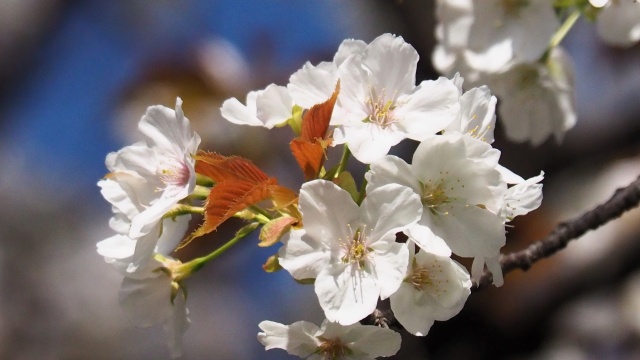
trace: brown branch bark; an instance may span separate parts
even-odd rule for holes
[[[517,269],[527,270],[536,262],[543,258],[549,257],[565,247],[570,241],[578,238],[589,231],[594,230],[614,219],[620,217],[623,213],[636,207],[640,204],[640,177],[626,187],[617,189],[611,198],[602,204],[572,220],[560,223],[546,238],[535,242],[523,250],[503,255],[500,262],[504,274]],[[492,274],[485,272],[474,290],[479,290],[486,287],[492,283]]]

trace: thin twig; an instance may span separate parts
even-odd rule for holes
[[[640,177],[626,187],[617,189],[611,198],[602,204],[574,219],[560,224],[545,238],[535,242],[525,249],[502,256],[500,262],[504,274],[516,269],[528,270],[534,263],[543,258],[549,257],[565,247],[570,241],[578,238],[589,231],[594,230],[614,219],[618,218],[625,212],[638,206],[640,202]],[[492,283],[491,273],[485,272],[474,290],[478,290],[484,288]]]

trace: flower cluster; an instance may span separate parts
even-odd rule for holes
[[[447,320],[459,313],[471,292],[472,279],[478,281],[487,267],[499,287],[503,281],[499,258],[508,222],[537,208],[541,203],[543,174],[526,180],[499,164],[500,151],[492,147],[496,100],[485,85],[463,92],[461,75],[416,83],[417,51],[400,37],[386,33],[369,43],[348,39],[341,44],[332,62],[305,65],[291,77],[287,86],[270,85],[262,90],[250,92],[244,104],[233,97],[222,104],[221,113],[231,123],[268,128],[289,126],[297,136],[290,142],[291,152],[306,179],[298,192],[284,187],[247,159],[198,150],[200,138],[191,131],[178,99],[175,111],[159,106],[150,107],[138,126],[145,140],[107,156],[108,175],[98,183],[114,211],[110,224],[117,235],[98,243],[98,252],[124,275],[119,302],[138,326],[163,325],[174,356],[180,356],[180,337],[189,326],[184,280],[260,226],[260,246],[282,245],[263,267],[269,273],[283,268],[301,283],[311,283],[326,318],[320,327],[303,321],[288,326],[268,321],[261,322],[258,338],[268,349],[281,348],[299,357],[323,359],[368,359],[393,355],[400,347],[400,336],[392,330],[358,324],[376,309],[379,299],[387,299],[399,323],[413,335],[426,336],[434,322]],[[178,246],[186,246],[194,239],[210,233],[232,216],[249,221],[232,239],[211,254],[182,263],[169,256]],[[389,153],[391,148],[407,138],[418,143],[410,162]],[[346,166],[351,156],[369,166],[359,188]],[[327,151],[340,145],[344,153],[336,166],[325,166]],[[192,234],[185,234],[191,214],[203,214],[204,220]],[[453,257],[472,259],[471,273]],[[273,207],[263,208],[264,201],[270,201]]]
[[[575,125],[576,121],[573,69],[570,58],[558,45],[581,14],[596,22],[598,32],[605,41],[615,46],[630,46],[640,40],[640,4],[635,0],[606,1],[598,0],[559,1],[555,0],[505,0],[495,1],[473,0],[438,0],[436,4],[438,24],[436,30],[437,45],[433,55],[434,66],[441,72],[450,76],[459,71],[471,84],[487,83],[502,101],[499,111],[508,138],[520,142],[528,141],[534,145],[539,145],[552,135],[559,141],[563,138],[564,133]]]

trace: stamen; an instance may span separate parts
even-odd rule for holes
[[[353,351],[346,346],[341,340],[340,338],[326,339],[320,336],[316,337],[322,342],[318,347],[314,353],[321,355],[324,360],[334,360],[341,359],[345,357],[353,354]]]
[[[415,257],[412,263],[412,273],[404,281],[411,283],[415,289],[419,291],[427,292],[437,297],[443,293],[446,293],[446,287],[442,287],[442,278],[441,274],[443,273],[442,267],[438,261],[427,266],[418,266]],[[444,281],[448,283],[448,280]]]
[[[362,229],[358,228],[354,233],[350,224],[346,224],[349,229],[350,239],[345,243],[341,244],[346,252],[341,259],[344,264],[357,264],[358,269],[364,269],[367,254],[372,250],[366,247],[366,224]]]
[[[366,103],[368,107],[369,116],[362,122],[369,123],[374,123],[384,130],[399,120],[394,116],[393,112],[397,105],[396,101],[397,91],[395,91],[391,99],[387,100],[385,93],[386,89],[382,89],[381,95],[376,96],[374,88],[370,88],[370,96]]]
[[[185,163],[174,158],[170,158],[165,162],[161,164],[161,167],[158,172],[158,175],[161,181],[166,185],[183,186],[187,184],[190,177],[190,173],[189,169]]]
[[[446,185],[444,179],[440,179],[437,183],[434,184],[430,181],[422,185],[422,198],[421,198],[423,206],[429,208],[432,212],[437,213],[437,207],[444,205],[450,202],[450,200],[446,193]],[[448,213],[444,213],[445,215]]]

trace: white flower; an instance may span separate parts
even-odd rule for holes
[[[245,105],[241,104],[236,98],[227,99],[223,104],[221,108],[221,113],[224,118],[233,123],[239,125],[262,126],[269,129],[287,122],[292,116],[292,112],[294,104],[292,99],[286,87],[271,84],[264,89],[257,91],[252,91],[248,93]]]
[[[438,0],[436,4],[436,14],[438,22],[436,29],[437,44],[433,54],[433,64],[442,74],[451,75],[458,70],[473,83],[478,83],[485,74],[504,71],[515,64],[533,62],[538,60],[548,48],[549,41],[560,25],[559,21],[554,11],[552,0],[500,0],[496,1],[478,0]]]
[[[408,231],[408,235],[421,246],[435,237],[443,239],[456,255],[467,257],[490,257],[497,256],[501,247],[505,244],[505,233],[503,220],[499,213],[502,203],[506,186],[499,172],[495,168],[497,164],[489,164],[485,161],[477,161],[469,157],[484,145],[487,149],[491,148],[488,144],[472,139],[478,146],[470,150],[464,136],[457,134],[446,134],[425,139],[415,151],[411,165],[394,156],[388,156],[371,165],[371,169],[365,176],[368,181],[367,192],[372,191],[386,184],[395,183],[409,187],[420,196],[424,208],[420,221]]]
[[[186,305],[186,295],[175,278],[178,274],[171,271],[181,264],[165,255],[173,251],[177,244],[182,238],[189,224],[190,216],[180,216],[176,220],[166,219],[162,222],[162,228],[158,225],[148,233],[137,239],[132,239],[126,235],[119,234],[97,243],[98,252],[108,262],[124,275],[119,295],[120,304],[127,315],[136,326],[146,327],[156,325],[162,325],[173,357],[180,356],[182,336],[189,326],[190,322]]]
[[[492,96],[487,86],[483,86],[471,89],[463,94],[462,91],[462,84],[463,80],[457,73],[452,80],[459,89],[460,97],[460,110],[456,118],[445,130],[446,133],[450,133],[455,132],[463,134],[490,144],[494,142],[494,133],[496,117],[495,111],[497,100],[495,96]]]
[[[129,235],[133,239],[146,234],[158,224],[164,214],[179,201],[191,194],[195,186],[194,160],[192,155],[196,153],[201,138],[190,129],[190,125],[181,108],[182,101],[178,97],[175,111],[163,106],[150,106],[141,120],[138,127],[145,140],[122,149],[116,153],[107,154],[106,165],[111,172],[106,180],[99,182],[103,196],[126,216],[131,223]]]
[[[149,262],[146,266],[133,273],[129,273],[123,280],[119,295],[119,303],[129,318],[136,326],[145,327],[157,325],[162,325],[171,354],[174,358],[181,357],[182,337],[190,325],[189,312],[186,306],[186,293],[174,279],[171,273],[171,268],[180,264],[179,262],[165,257],[162,264],[158,261]]]
[[[415,335],[425,336],[435,320],[442,321],[447,320],[459,313],[470,293],[471,279],[465,268],[450,258],[451,253],[436,253],[423,249],[416,254],[414,244],[410,241],[409,246],[410,255],[409,265],[405,279],[400,287],[390,298],[391,308],[395,316],[407,331]]]
[[[353,201],[349,193],[329,181],[315,180],[301,185],[299,204],[305,229],[291,231],[283,240],[284,245],[279,251],[279,261],[281,266],[289,271],[295,279],[315,278],[315,291],[327,318],[331,321],[346,325],[355,323],[371,313],[375,309],[378,298],[386,299],[401,285],[408,262],[408,250],[406,245],[395,242],[396,233],[404,230],[413,225],[420,218],[422,210],[419,197],[406,187],[390,184],[369,192],[359,208]]]
[[[341,117],[340,126],[334,133],[334,142],[338,144],[347,143],[354,156],[361,162],[370,163],[386,155],[391,147],[406,138],[421,140],[440,131],[453,121],[459,107],[457,89],[451,81],[445,78],[441,78],[435,81],[423,81],[419,86],[415,86],[415,73],[418,60],[418,53],[400,37],[385,33],[368,44],[360,56],[351,56],[337,69],[341,83],[341,91],[336,108]]]
[[[489,85],[501,101],[498,110],[508,138],[514,141],[522,142],[527,141],[536,146],[545,141],[549,136],[554,135],[557,142],[562,140],[564,133],[574,126],[577,118],[575,101],[573,68],[569,58],[560,48],[556,47],[551,53],[547,63],[520,64],[503,73],[490,77]]]
[[[380,328],[376,326],[355,324],[347,326],[336,324],[325,320],[319,329],[315,324],[304,321],[299,321],[289,325],[285,325],[270,321],[263,321],[258,325],[263,332],[258,333],[258,340],[265,346],[266,350],[277,348],[286,350],[288,354],[311,360],[342,359],[372,360],[381,357],[393,356],[400,349],[401,341],[400,335],[392,330]]]
[[[469,31],[468,47],[474,55],[468,58],[468,62],[475,68],[498,71],[510,62],[533,62],[538,60],[547,49],[551,38],[558,29],[560,25],[553,6],[554,0],[501,0],[495,1],[475,0],[473,8],[474,14],[474,21]]]
[[[640,41],[640,3],[636,0],[618,0],[616,1],[609,1],[601,6],[605,6],[598,16],[596,21],[596,25],[598,33],[603,40],[612,45],[624,47],[629,47]]]
[[[502,215],[506,221],[510,221],[517,216],[524,215],[536,209],[540,206],[542,199],[542,184],[540,184],[544,177],[544,171],[540,175],[524,180],[518,182],[513,186],[509,187],[505,194],[504,202],[504,206],[502,210]]]
[[[465,55],[468,51],[468,43],[469,33],[474,21],[472,0],[438,0],[436,3],[436,14],[437,22],[435,30],[435,35],[437,42],[432,55],[432,61],[436,69],[447,76],[451,76],[456,72],[462,72],[464,76],[474,82],[478,80],[479,74],[467,64]]]

